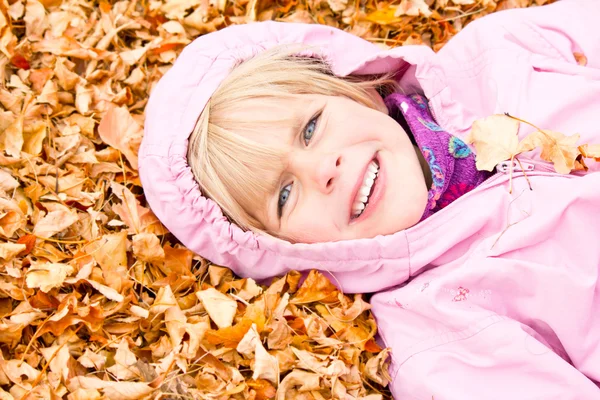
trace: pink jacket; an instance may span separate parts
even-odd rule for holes
[[[384,51],[352,35],[326,27],[270,23],[232,27],[200,38],[187,47],[175,65],[153,91],[147,108],[146,131],[140,154],[140,173],[148,201],[156,214],[185,245],[214,262],[231,268],[238,274],[259,279],[295,270],[320,269],[332,273],[346,292],[378,292],[371,300],[384,345],[392,347],[392,393],[399,399],[600,399],[600,173],[600,164],[589,163],[592,168],[586,174],[559,175],[534,152],[519,157],[532,171],[527,173],[534,190],[530,191],[521,172],[514,173],[512,196],[508,191],[508,174],[499,173],[474,190],[416,226],[391,235],[367,239],[315,244],[293,244],[241,230],[227,222],[217,205],[201,196],[186,160],[187,139],[202,107],[236,60],[278,43],[301,42],[321,46],[337,75],[401,71],[401,84],[407,92],[424,93],[439,124],[451,133],[464,138],[474,120],[504,111],[554,131],[582,134],[580,143],[600,143],[600,37],[597,19],[600,14],[600,0],[565,0],[549,6],[496,13],[470,24],[437,54],[422,46],[408,46]],[[587,57],[586,65],[579,65],[575,54]],[[521,137],[531,132],[529,127],[521,126]]]

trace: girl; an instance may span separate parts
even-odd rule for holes
[[[384,345],[392,348],[391,391],[398,399],[600,399],[600,177],[596,164],[586,173],[559,175],[533,151],[519,156],[522,167],[514,166],[511,192],[508,173],[477,171],[472,150],[463,141],[475,120],[504,111],[556,131],[581,134],[580,143],[600,142],[600,36],[595,28],[600,2],[593,0],[565,0],[549,6],[497,13],[470,24],[437,54],[422,46],[408,46],[384,51],[354,36],[325,26],[266,23],[232,27],[201,37],[187,47],[153,92],[148,104],[144,139],[140,152],[140,175],[152,210],[186,246],[216,263],[230,267],[239,275],[261,279],[291,271],[317,268],[330,273],[346,292],[379,292],[370,299]],[[523,124],[518,135],[522,138],[533,130]],[[498,171],[510,170],[504,162]]]

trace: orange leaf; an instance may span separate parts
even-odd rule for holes
[[[276,394],[276,390],[272,384],[268,381],[263,379],[258,379],[256,380],[250,380],[246,381],[247,385],[256,392],[255,400],[262,400],[274,398]]]
[[[16,53],[10,60],[11,63],[16,67],[20,69],[28,70],[30,69],[30,65],[26,58],[20,54]]]
[[[374,339],[371,339],[367,341],[364,346],[365,351],[373,353],[378,353],[382,350],[380,346],[376,343]]]
[[[243,318],[239,323],[230,327],[223,328],[216,330],[211,330],[207,331],[205,336],[207,341],[211,344],[217,345],[221,345],[228,348],[236,348],[239,343],[251,327],[253,322],[247,318]]]
[[[35,246],[36,241],[37,239],[35,235],[30,234],[26,234],[18,239],[17,243],[26,245],[26,247],[19,255],[20,257],[24,256],[28,254],[32,251]]]
[[[290,303],[295,304],[303,304],[327,300],[331,300],[335,301],[335,298],[339,292],[335,286],[321,273],[315,270],[311,270],[308,276]]]

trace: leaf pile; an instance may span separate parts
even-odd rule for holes
[[[386,398],[388,350],[381,350],[374,341],[376,325],[362,297],[340,294],[323,275],[313,272],[299,288],[299,274],[291,273],[267,286],[232,276],[229,270],[213,266],[176,242],[146,205],[137,172],[137,154],[143,131],[143,110],[151,89],[169,68],[182,48],[197,36],[234,24],[271,20],[319,23],[339,27],[383,46],[424,43],[437,50],[469,21],[501,9],[545,4],[547,0],[402,0],[393,2],[332,0],[121,0],[0,0],[0,277],[0,399],[136,399],[141,398],[254,399]]]

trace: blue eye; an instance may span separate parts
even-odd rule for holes
[[[291,192],[291,188],[292,184],[288,184],[280,191],[278,203],[278,213],[279,217],[281,217],[282,211],[282,209],[285,205],[289,197]]]
[[[319,116],[316,116],[307,124],[304,130],[303,137],[306,146],[307,145],[308,145],[314,134],[316,130],[317,122]]]

